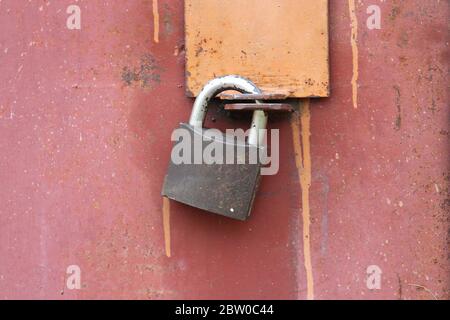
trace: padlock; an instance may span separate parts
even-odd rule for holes
[[[252,124],[247,139],[239,140],[233,135],[221,133],[220,137],[208,135],[207,129],[203,125],[209,101],[222,91],[229,90],[235,90],[242,93],[257,94],[262,93],[252,81],[239,76],[231,75],[214,79],[207,83],[195,100],[189,123],[181,123],[179,127],[189,132],[191,144],[190,163],[175,163],[171,157],[167,174],[163,185],[162,196],[203,210],[239,220],[246,220],[250,214],[259,183],[261,166],[258,155],[255,161],[249,161],[251,155],[257,155],[265,148],[263,144],[264,133],[261,129],[265,129],[267,124],[267,115],[265,111],[257,110],[253,112]],[[201,150],[215,143],[214,147],[223,148],[225,159],[227,147],[233,147],[233,162],[223,161],[223,163],[199,164],[194,163],[194,147],[195,141],[201,141]],[[174,147],[183,142],[181,139],[175,142]],[[243,154],[246,160],[242,161]]]

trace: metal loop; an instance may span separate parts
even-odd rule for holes
[[[206,116],[208,105],[211,99],[221,92],[228,90],[235,90],[243,93],[258,94],[262,91],[251,81],[243,77],[236,75],[230,75],[222,77],[216,78],[207,83],[197,97],[194,103],[192,112],[190,117],[189,124],[194,127],[202,127]],[[259,129],[265,129],[267,122],[267,113],[257,109],[253,114],[253,118],[248,140],[248,143],[254,145],[262,145],[262,136]],[[255,102],[259,103],[261,102],[257,101]]]

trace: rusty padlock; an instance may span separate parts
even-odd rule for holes
[[[265,129],[267,124],[267,112],[260,110],[253,111],[252,123],[247,139],[243,140],[224,133],[212,136],[208,134],[208,130],[203,127],[209,101],[221,92],[228,90],[235,90],[243,93],[258,94],[262,92],[250,80],[237,76],[232,75],[214,79],[206,84],[196,99],[192,111],[189,124],[181,123],[179,129],[185,130],[190,138],[190,163],[175,163],[171,155],[168,171],[163,185],[162,196],[200,209],[239,220],[246,220],[250,214],[259,183],[261,166],[258,155],[255,162],[249,161],[251,155],[259,154],[265,146],[263,146],[263,133],[261,129]],[[194,153],[194,141],[201,141],[201,151],[208,147],[225,149],[224,158],[230,145],[233,149],[232,162],[195,164]],[[175,142],[172,152],[182,140],[181,139]],[[242,155],[246,160],[242,161]]]

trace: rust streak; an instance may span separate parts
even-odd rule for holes
[[[306,273],[307,287],[307,300],[314,300],[314,283],[311,256],[310,225],[310,197],[311,173],[312,167],[310,145],[310,120],[311,118],[309,104],[309,99],[300,102],[301,113],[300,118],[293,116],[291,123],[294,150],[295,154],[295,161],[301,186],[302,198],[302,213],[303,235],[303,247],[304,265]]]
[[[349,8],[351,23],[351,42],[353,58],[353,69],[352,82],[351,80],[352,86],[352,93],[353,105],[356,110],[358,107],[358,89],[359,67],[359,51],[357,42],[358,34],[358,22],[356,14],[356,9],[355,0],[349,0]]]
[[[155,43],[159,43],[159,13],[158,4],[158,0],[153,0],[153,10],[154,28],[154,41]]]
[[[171,257],[171,244],[170,223],[170,201],[167,197],[163,197],[163,226],[164,234],[165,248],[165,252],[167,257]]]

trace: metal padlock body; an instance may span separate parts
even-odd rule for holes
[[[262,141],[259,129],[264,129],[267,122],[267,114],[259,110],[254,112],[249,135],[247,141],[238,141],[224,133],[219,138],[209,139],[202,139],[207,134],[206,129],[202,127],[206,114],[209,101],[219,93],[226,90],[236,90],[242,92],[258,94],[262,92],[250,80],[237,76],[226,76],[209,81],[198,96],[194,104],[190,119],[188,124],[181,124],[180,128],[189,131],[192,142],[197,138],[202,142],[202,151],[211,144],[216,144],[215,148],[224,148],[224,156],[226,152],[225,144],[233,144],[235,149],[233,162],[223,161],[224,164],[194,164],[193,158],[189,164],[185,163],[177,164],[170,160],[167,174],[163,186],[162,195],[176,201],[207,211],[239,220],[246,220],[250,214],[259,183],[261,165],[256,161],[248,161],[250,154],[254,155],[261,151]],[[247,161],[239,162],[237,157],[244,155]],[[191,158],[194,154],[194,144],[191,144]]]
[[[226,149],[231,143],[234,149],[233,156],[234,164],[194,164],[194,146],[191,144],[191,162],[187,164],[175,164],[171,159],[162,194],[171,199],[207,211],[239,220],[246,220],[250,214],[254,198],[258,187],[261,167],[259,163],[250,164],[248,160],[251,153],[255,154],[259,153],[259,148],[244,142],[239,142],[225,134],[219,139],[203,139],[206,129],[202,128],[196,128],[188,124],[181,124],[180,128],[189,131],[192,141],[199,139],[202,143],[202,152],[208,145],[216,150],[222,148],[225,159]],[[240,161],[244,164],[239,164],[238,157],[246,157]],[[173,146],[183,142],[179,141]]]

